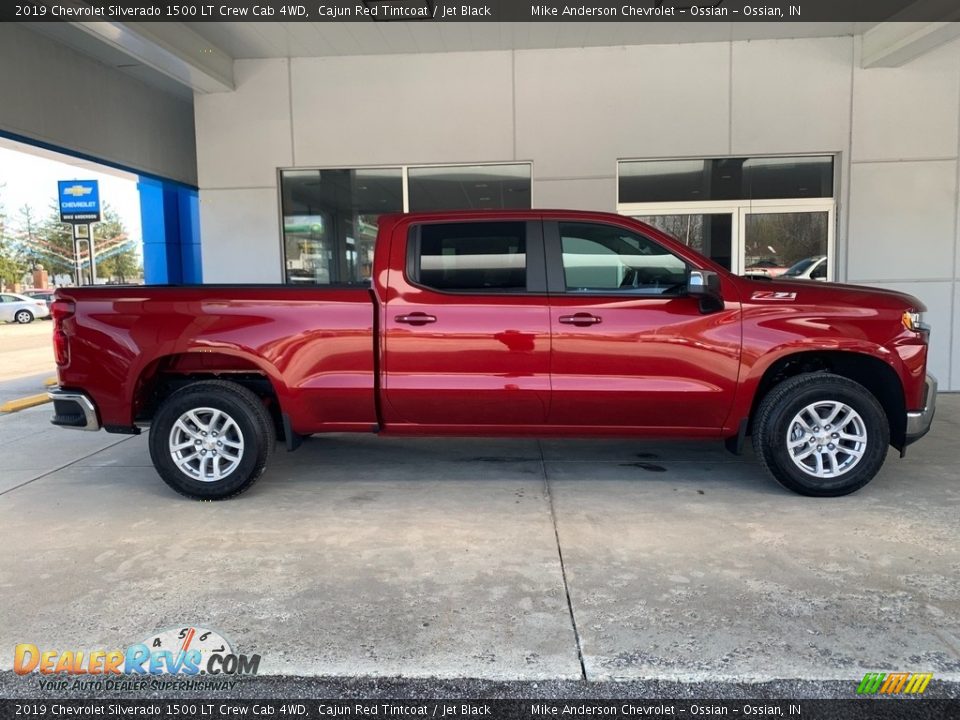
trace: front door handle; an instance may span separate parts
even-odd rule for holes
[[[559,316],[559,322],[561,323],[584,327],[597,324],[602,322],[602,318],[589,313],[581,312],[573,315]]]
[[[395,322],[418,326],[436,322],[438,320],[435,316],[420,312],[412,312],[414,313],[399,315],[395,317]]]

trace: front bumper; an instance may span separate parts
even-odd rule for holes
[[[99,430],[101,426],[99,422],[95,406],[90,398],[82,392],[76,392],[57,389],[47,392],[54,405],[54,415],[50,422],[60,427],[91,431]]]
[[[933,375],[927,374],[925,382],[924,403],[924,410],[907,412],[905,440],[907,445],[911,444],[922,437],[929,431],[936,409],[937,380]]]

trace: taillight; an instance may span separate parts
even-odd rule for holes
[[[69,345],[66,333],[59,329],[55,329],[53,336],[53,346],[56,364],[62,367],[69,364]]]
[[[55,299],[50,308],[54,322],[53,345],[56,364],[60,366],[67,366],[70,357],[68,336],[63,329],[63,321],[75,314],[75,304],[72,300],[62,299]]]
[[[75,305],[74,301],[66,299],[55,299],[50,308],[54,320],[58,322],[72,316],[75,312]]]

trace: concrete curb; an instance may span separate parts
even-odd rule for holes
[[[51,400],[46,392],[12,400],[0,405],[0,412],[7,413],[15,412],[47,403]]]

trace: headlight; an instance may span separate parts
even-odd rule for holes
[[[908,330],[919,333],[929,333],[930,327],[924,321],[924,316],[922,312],[909,311],[905,311],[902,316],[902,325]]]

